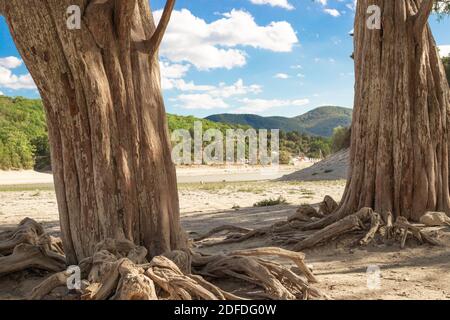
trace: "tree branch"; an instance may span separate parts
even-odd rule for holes
[[[416,36],[416,37],[420,37],[425,29],[428,19],[433,9],[434,4],[434,0],[422,0],[420,7],[417,13],[414,17],[414,32]]]
[[[167,0],[163,13],[157,27],[152,36],[150,40],[150,53],[153,55],[158,50],[169,22],[170,20],[171,15],[175,5],[176,0]]]

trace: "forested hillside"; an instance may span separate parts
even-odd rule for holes
[[[13,98],[0,95],[0,169],[4,170],[31,169],[50,170],[50,155],[47,131],[44,112],[41,100],[18,97]],[[313,136],[296,132],[288,132],[280,131],[280,158],[282,163],[289,163],[291,158],[300,155],[316,158],[328,155],[331,149],[331,139]],[[227,129],[241,129],[245,130],[252,127],[245,125],[237,125],[212,121],[191,116],[168,115],[168,121],[170,133],[177,129],[187,129],[192,133],[194,122],[198,121],[202,123],[203,132],[209,129],[219,129],[224,135]]]

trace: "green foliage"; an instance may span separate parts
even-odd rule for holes
[[[435,7],[434,9],[440,19],[443,19],[445,15],[446,15],[450,14],[450,1],[448,0],[435,0]]]
[[[331,142],[330,138],[326,138],[318,136],[312,136],[307,134],[295,132],[288,132],[280,131],[280,164],[283,162],[282,158],[287,155],[298,156],[306,156],[310,158],[319,158],[328,156],[331,152]]]
[[[254,207],[262,207],[273,206],[282,204],[286,204],[288,203],[286,199],[281,196],[277,197],[279,198],[274,199],[270,198],[271,199],[266,199],[255,203],[253,206]]]
[[[443,62],[445,69],[446,74],[449,85],[450,85],[450,56],[443,58]]]
[[[48,157],[47,164],[49,164],[49,152],[47,132],[42,104],[40,100],[31,100],[20,97],[12,98],[0,96],[0,169],[30,169],[34,167],[36,157]]]
[[[297,117],[296,118],[304,129],[305,132],[314,135],[325,137],[329,137],[333,134],[333,129],[339,126],[344,126],[342,127],[350,126],[352,117],[352,109],[340,107],[332,106],[323,106],[315,109]]]
[[[291,160],[292,156],[290,152],[285,150],[280,150],[279,159],[279,163],[285,165],[289,164]]]
[[[331,149],[333,153],[337,152],[343,149],[349,148],[350,147],[351,137],[351,131],[350,127],[344,127],[338,126],[340,127],[336,127],[333,131],[333,135],[331,139]]]
[[[203,132],[210,129],[216,129],[220,130],[224,135],[227,129],[241,129],[246,130],[251,127],[247,125],[235,125],[231,124],[214,122],[206,119],[202,119],[192,116],[182,116],[178,115],[168,114],[167,116],[168,120],[169,130],[171,132],[177,129],[184,129],[189,131],[193,131],[194,126],[194,122],[200,121],[202,124],[202,128]]]

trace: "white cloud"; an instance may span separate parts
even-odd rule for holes
[[[22,65],[22,60],[18,59],[19,58],[12,56],[8,56],[10,57],[6,57],[0,58],[0,67],[3,67],[9,69],[13,69],[18,67]]]
[[[164,61],[160,63],[161,74],[165,76],[163,77],[175,79],[178,78],[183,78],[186,74],[189,71],[190,67],[189,65],[177,64],[171,64]]]
[[[273,108],[286,107],[292,106],[294,107],[303,106],[309,103],[309,99],[285,100],[274,99],[270,100],[262,99],[249,99],[247,98],[239,100],[243,105],[234,112],[241,113],[255,113],[264,112]]]
[[[175,89],[186,92],[187,91],[209,91],[215,89],[215,86],[205,85],[198,85],[193,82],[194,81],[186,82],[185,80],[181,79],[163,79],[163,89],[167,90],[171,89]]]
[[[32,78],[29,73],[22,75],[17,75],[12,72],[11,69],[14,69],[22,65],[22,61],[15,57],[12,56],[0,58],[0,87],[16,90],[23,89],[35,89],[36,87]]]
[[[439,50],[441,57],[445,57],[450,56],[450,45],[442,45],[437,47],[439,47]]]
[[[269,5],[273,7],[280,7],[288,10],[292,10],[295,9],[294,6],[289,3],[288,0],[250,0],[251,2],[252,3],[258,5]]]
[[[333,16],[334,17],[339,17],[341,15],[339,11],[335,9],[325,8],[323,11],[329,15]]]
[[[324,6],[328,5],[327,4],[327,0],[317,0],[315,1],[323,5]]]
[[[246,46],[278,52],[290,52],[298,40],[296,33],[290,24],[286,21],[272,22],[266,26],[259,26],[250,13],[234,9],[230,12],[224,13],[220,19],[209,23],[202,19],[195,16],[187,9],[182,9],[181,11],[175,10],[173,14],[162,44],[160,52],[162,56],[174,62],[189,62],[201,70],[206,70],[216,68],[222,68],[231,69],[235,67],[240,67],[246,64],[247,55],[242,48],[236,48]],[[160,20],[162,10],[155,11],[155,19]]]
[[[205,93],[206,94],[184,94],[180,95],[174,100],[178,102],[177,106],[186,109],[202,109],[206,110],[218,108],[229,108],[228,104],[220,98],[215,98],[210,95]]]
[[[244,96],[248,94],[258,94],[263,91],[260,85],[245,85],[242,79],[237,80],[236,82],[230,85],[226,85],[225,83],[221,83],[217,86],[200,85],[196,85],[192,82],[186,83],[181,79],[177,79],[173,81],[175,86],[178,90],[191,92],[188,94],[182,94],[172,100],[178,103],[175,106],[187,109],[203,109],[224,108],[228,108],[228,104],[223,100],[238,96]],[[202,91],[202,93],[195,93],[195,91]]]
[[[350,3],[346,4],[346,7],[353,11],[355,11],[356,10],[357,0],[352,0]]]
[[[216,97],[228,98],[234,96],[250,94],[257,94],[262,92],[262,89],[260,85],[252,85],[248,86],[244,85],[243,79],[240,79],[233,84],[228,86],[226,84],[222,83],[216,88],[209,91],[209,94]]]
[[[0,96],[3,96],[4,95],[2,91],[0,91]]]
[[[279,73],[275,75],[274,78],[281,79],[287,79],[291,77],[287,74],[283,73]]]
[[[304,68],[300,65],[293,65],[292,64],[291,69],[302,69]]]

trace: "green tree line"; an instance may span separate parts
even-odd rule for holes
[[[4,170],[31,169],[46,170],[50,169],[50,151],[44,109],[40,99],[28,99],[20,97],[13,97],[0,96],[0,169]],[[291,158],[302,155],[313,158],[317,158],[328,155],[331,151],[331,139],[312,136],[295,132],[287,132],[280,131],[280,163],[286,164],[290,162]],[[177,129],[187,129],[193,138],[194,121],[201,121],[203,132],[209,129],[219,129],[225,135],[227,129],[239,129],[248,130],[250,126],[214,122],[206,119],[200,119],[193,116],[183,116],[168,114],[168,122],[170,133]]]

